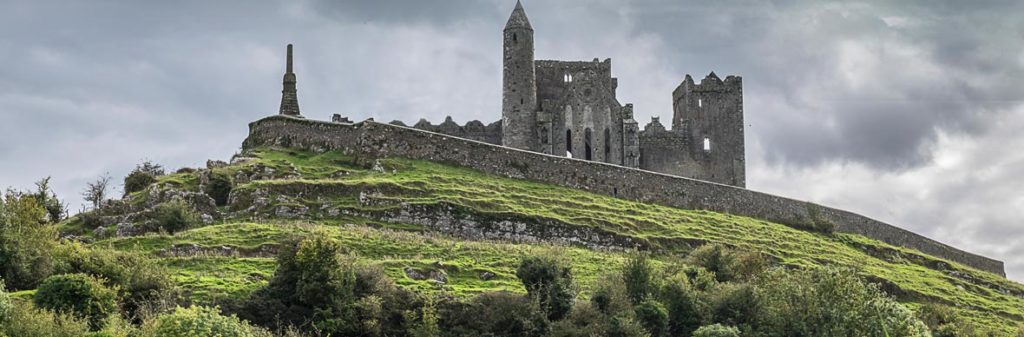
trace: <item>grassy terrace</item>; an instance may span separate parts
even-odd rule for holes
[[[750,218],[697,210],[685,210],[631,201],[543,184],[487,175],[480,172],[428,162],[393,158],[382,161],[384,173],[353,165],[351,159],[337,153],[315,154],[295,151],[262,149],[253,152],[257,159],[215,170],[230,174],[268,169],[287,178],[256,181],[240,185],[236,189],[265,189],[286,194],[287,202],[271,198],[273,203],[305,205],[312,210],[327,206],[362,212],[371,212],[413,204],[451,206],[480,216],[549,219],[574,226],[592,227],[645,242],[662,254],[658,259],[665,263],[688,250],[686,243],[712,242],[763,252],[789,266],[810,267],[829,264],[848,266],[877,281],[905,302],[936,301],[956,306],[974,321],[987,326],[1011,328],[1024,320],[1024,285],[978,270],[855,235],[813,233]],[[388,273],[401,285],[431,292],[446,292],[461,296],[494,290],[522,291],[513,274],[519,256],[534,250],[561,249],[570,257],[584,293],[603,269],[622,264],[622,253],[592,251],[580,248],[488,242],[466,242],[421,232],[416,226],[380,223],[370,219],[314,215],[310,221],[267,220],[257,224],[242,218],[173,235],[155,235],[99,241],[95,245],[156,254],[174,245],[191,244],[209,248],[232,247],[241,253],[275,245],[294,235],[328,235],[341,240],[354,256],[385,266]],[[230,257],[210,255],[195,257],[163,257],[164,263],[174,268],[180,282],[200,297],[241,296],[264,283],[274,268],[271,257]],[[445,285],[408,279],[401,270],[428,266],[439,261],[450,277]],[[161,186],[194,189],[198,181],[192,172],[162,177]],[[291,195],[284,193],[303,186],[332,191],[327,196]],[[363,206],[358,198],[361,191],[374,192],[375,206]],[[498,276],[490,281],[480,281],[478,274],[487,271]]]

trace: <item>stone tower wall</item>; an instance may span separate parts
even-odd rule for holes
[[[503,133],[502,142],[505,146],[536,151],[540,150],[536,143],[537,101],[534,61],[534,35],[521,5],[517,4],[503,32],[503,100],[502,111]]]
[[[700,163],[702,169],[688,176],[699,179],[743,187],[745,186],[745,157],[742,90],[742,79],[737,76],[729,76],[723,82],[713,72],[696,85],[689,75],[673,92],[673,132],[685,132],[691,141],[686,149],[692,159]]]

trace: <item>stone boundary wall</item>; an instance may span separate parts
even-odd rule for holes
[[[837,231],[862,235],[897,246],[910,248],[1005,277],[1003,262],[963,251],[900,228],[850,212],[736,187],[603,163],[554,156],[494,145],[411,128],[368,121],[351,124],[315,121],[277,115],[250,123],[250,134],[243,144],[243,149],[273,145],[321,151],[338,150],[367,160],[386,157],[399,157],[452,164],[506,177],[531,180],[633,200],[687,209],[702,209],[745,216],[789,225],[802,226],[825,221],[834,224]]]

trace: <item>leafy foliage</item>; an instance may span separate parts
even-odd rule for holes
[[[165,174],[163,167],[161,165],[153,163],[149,161],[145,161],[135,167],[124,179],[124,195],[128,195],[135,192],[140,191],[151,185],[157,181],[157,177],[161,176]]]
[[[177,199],[159,205],[154,209],[152,217],[153,223],[156,228],[172,233],[187,229],[199,221],[196,215],[185,202]]]
[[[4,283],[2,279],[0,279],[0,325],[7,321],[10,316],[13,306],[13,304],[9,295],[6,291]]]
[[[53,269],[52,251],[57,244],[57,230],[47,222],[47,215],[46,211],[34,196],[30,194],[8,190],[0,202],[0,275],[12,289],[31,289],[52,273]]]
[[[649,260],[647,253],[639,253],[633,255],[626,263],[622,271],[622,276],[626,289],[626,294],[633,304],[638,304],[642,302],[655,292],[657,286],[654,273],[654,269]]]
[[[739,337],[740,333],[739,329],[729,326],[724,326],[720,324],[713,324],[715,325],[703,326],[698,329],[693,333],[693,337]]]
[[[53,311],[70,313],[79,318],[87,320],[91,328],[95,330],[100,328],[107,317],[117,312],[117,292],[106,287],[97,279],[84,274],[65,274],[48,277],[40,286],[33,299],[36,306]]]
[[[217,308],[194,306],[187,308],[177,307],[173,313],[158,316],[148,329],[152,331],[146,335],[157,337],[182,337],[205,336],[232,337],[254,337],[267,334],[234,316],[223,316]]]
[[[31,303],[20,303],[11,310],[9,319],[2,323],[1,336],[4,332],[9,337],[77,337],[86,336],[89,329],[88,323],[84,320],[77,318],[70,314],[60,313],[35,308]]]
[[[667,309],[659,302],[652,300],[646,300],[635,307],[634,310],[637,320],[652,337],[668,336],[669,320],[669,314]]]
[[[547,314],[549,320],[558,320],[562,318],[570,311],[575,300],[575,294],[573,290],[571,268],[553,256],[549,255],[533,256],[524,257],[516,271],[516,275],[525,287],[529,295],[538,300],[542,308]]]
[[[223,206],[227,204],[230,193],[233,187],[231,176],[223,172],[218,171],[210,173],[209,180],[208,185],[205,185],[205,193],[215,200],[216,205]]]

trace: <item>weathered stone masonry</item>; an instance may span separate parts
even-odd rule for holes
[[[549,155],[490,144],[411,128],[368,121],[354,124],[324,122],[279,115],[262,119],[250,124],[250,133],[243,145],[245,149],[262,146],[281,146],[318,151],[335,150],[367,159],[394,157],[433,161],[471,168],[487,173],[512,178],[531,180],[633,200],[687,209],[703,209],[755,218],[786,224],[802,224],[818,221],[828,221],[836,225],[836,231],[862,235],[894,245],[913,249],[979,269],[1005,276],[1002,262],[966,252],[882,222],[849,212],[736,187],[609,164]]]

